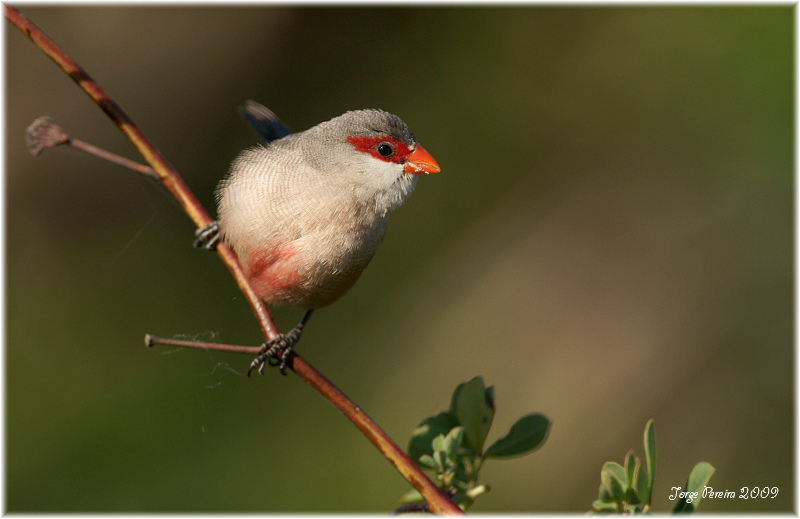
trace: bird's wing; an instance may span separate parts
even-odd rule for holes
[[[273,112],[264,106],[252,100],[247,100],[244,106],[239,108],[238,111],[247,124],[256,132],[265,144],[286,136],[292,133],[280,120]]]

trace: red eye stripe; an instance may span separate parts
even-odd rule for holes
[[[359,151],[368,153],[376,158],[386,162],[404,163],[413,150],[409,149],[402,141],[392,137],[370,137],[348,136],[347,141]],[[384,157],[379,154],[377,150],[378,145],[383,142],[387,142],[395,148],[395,153],[389,157]]]

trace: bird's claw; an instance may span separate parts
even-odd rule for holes
[[[282,375],[287,375],[287,363],[290,356],[293,352],[293,347],[299,338],[299,334],[296,328],[285,334],[280,334],[271,340],[266,342],[261,345],[259,354],[251,363],[247,375],[249,376],[255,368],[261,376],[267,364],[271,366],[277,366]]]
[[[254,369],[258,370],[259,374],[263,374],[267,362],[270,366],[277,366],[283,375],[287,374],[287,367],[288,361],[293,353],[293,347],[299,340],[305,325],[314,310],[308,310],[298,325],[286,334],[278,334],[277,336],[261,345],[258,356],[252,361],[247,374],[249,376]]]
[[[196,248],[202,248],[211,251],[215,250],[220,238],[219,221],[212,221],[212,222],[196,230],[195,233],[196,238],[192,245]]]

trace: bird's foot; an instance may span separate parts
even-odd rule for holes
[[[264,342],[260,347],[259,354],[251,363],[250,367],[247,374],[249,376],[254,369],[257,369],[259,374],[262,375],[266,365],[277,366],[283,375],[287,375],[287,363],[290,356],[293,352],[293,346],[298,342],[300,335],[298,328],[294,328],[289,332],[285,334],[280,334],[269,341]]]
[[[193,244],[194,247],[201,248],[211,251],[215,250],[220,240],[219,221],[214,221],[196,230],[195,233],[196,238]]]
[[[254,369],[258,370],[259,374],[263,374],[266,365],[277,366],[283,375],[287,375],[287,364],[290,357],[293,353],[293,347],[299,340],[305,325],[314,310],[308,310],[298,325],[290,331],[285,334],[279,334],[272,339],[263,343],[260,348],[258,356],[252,361],[247,374],[248,378]]]

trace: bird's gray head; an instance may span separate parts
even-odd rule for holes
[[[435,161],[416,141],[408,127],[399,117],[381,110],[369,109],[348,112],[331,120],[320,124],[304,132],[302,147],[304,155],[317,169],[334,175],[336,181],[343,181],[356,197],[385,214],[403,203],[412,192],[417,180],[417,174],[438,172],[439,168]]]

